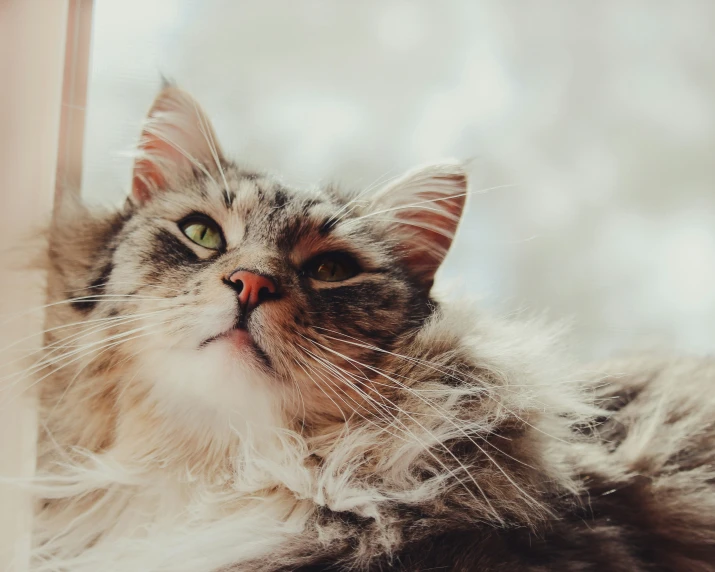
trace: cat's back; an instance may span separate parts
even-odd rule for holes
[[[505,527],[501,529],[458,526],[443,528],[403,547],[400,552],[377,562],[369,570],[492,572],[715,572],[715,360],[711,358],[668,358],[650,355],[598,364],[585,369],[578,377],[608,413],[577,430],[582,434],[572,449],[573,470],[582,487],[578,496],[564,495],[551,499],[553,515],[542,527]],[[328,562],[299,569],[303,572],[320,572],[333,569]]]
[[[715,572],[715,358],[668,358],[650,355],[599,364],[584,371],[580,378],[594,393],[609,414],[582,428],[586,438],[583,444],[574,446],[573,462],[583,487],[580,497],[554,499],[554,519],[539,531],[518,528],[487,534],[464,530],[437,535],[398,556],[403,571],[440,569],[463,572],[485,571],[560,572]]]
[[[515,570],[601,571],[618,572],[715,572],[715,358],[643,355],[600,364],[587,370],[582,377],[592,387],[598,402],[609,413],[583,428],[588,442],[575,448],[574,464],[583,488],[580,498],[561,504],[559,517],[542,534],[520,531],[504,535],[505,547],[516,556]]]
[[[702,472],[715,471],[715,398],[715,359],[711,357],[668,357],[645,355],[606,363],[590,371],[599,405],[611,413],[588,428],[605,446],[615,467],[625,474],[639,474],[654,477],[694,470]]]
[[[591,452],[577,461],[585,488],[581,507],[555,529],[562,538],[563,566],[553,569],[576,570],[651,571],[715,571],[715,565],[715,363],[714,358],[646,356],[603,363],[594,375],[596,396],[610,413],[586,429],[600,445],[598,454]]]

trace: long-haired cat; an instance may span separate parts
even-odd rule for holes
[[[165,86],[153,104],[141,137],[129,200],[118,212],[98,212],[66,199],[51,228],[49,254],[50,295],[43,358],[36,367],[41,403],[33,571],[43,571],[401,571],[714,571],[715,567],[715,364],[706,360],[653,358],[581,370],[559,357],[558,338],[533,325],[490,318],[461,303],[439,301],[432,292],[434,276],[452,242],[468,193],[466,170],[457,162],[445,162],[414,170],[380,188],[347,193],[335,188],[295,189],[227,160],[202,109],[175,86]]]

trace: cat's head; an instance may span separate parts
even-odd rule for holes
[[[294,189],[269,176],[248,171],[225,158],[207,118],[193,99],[170,85],[162,90],[152,107],[141,138],[133,176],[132,193],[122,213],[95,218],[86,212],[76,221],[61,218],[55,228],[54,263],[61,274],[63,296],[77,298],[64,318],[95,325],[83,339],[96,344],[92,360],[108,362],[105,369],[122,368],[120,383],[142,383],[158,408],[191,420],[254,425],[297,422],[309,424],[335,420],[375,406],[382,390],[379,375],[384,357],[410,340],[436,308],[430,296],[434,276],[448,249],[464,207],[467,182],[463,166],[448,162],[416,169],[380,188],[344,193],[334,188]]]

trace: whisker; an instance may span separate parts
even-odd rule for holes
[[[159,313],[166,312],[166,309],[139,314],[133,314],[122,316],[116,316],[99,318],[74,322],[53,327],[34,333],[19,339],[4,348],[0,348],[0,354],[26,341],[41,335],[64,329],[87,324],[96,323],[110,323],[119,322],[124,319],[148,316]],[[55,344],[50,344],[34,351],[19,359],[24,359],[29,356],[50,347]],[[5,364],[13,363],[15,362],[5,362]],[[63,338],[62,341],[64,341],[69,338]]]
[[[388,425],[393,427],[396,422],[400,424],[394,428],[401,430],[412,438],[412,440],[421,446],[422,450],[429,455],[462,486],[472,497],[476,499],[471,491],[457,475],[455,471],[446,466],[443,461],[436,456],[431,450],[429,446],[421,439],[402,421],[396,417],[392,416],[392,422]],[[350,382],[347,378],[343,377],[344,381],[360,394],[364,395],[367,399],[375,401],[374,399],[354,384]],[[381,432],[388,427],[381,427],[365,417],[360,415],[364,420],[377,427]],[[395,407],[399,411],[408,416],[410,415],[388,399],[387,401]],[[438,441],[428,430],[422,427],[433,439],[441,445],[446,448],[443,444]],[[473,479],[466,466],[461,465],[461,468]],[[406,441],[405,437],[400,436],[389,433],[392,435]],[[489,500],[485,497],[486,504],[491,507]],[[375,402],[379,408],[383,405]],[[478,484],[477,488],[484,494]],[[344,373],[350,375],[349,373],[343,370]],[[498,514],[494,514],[498,519]]]
[[[180,145],[167,136],[168,135],[158,128],[160,124],[150,120],[145,123],[144,130],[148,135],[150,135],[172,147],[188,160],[194,166],[215,183],[216,181],[205,166]],[[160,158],[149,153],[137,153],[134,159],[139,160],[143,159],[152,163],[156,164],[167,163],[163,161]],[[156,185],[143,177],[148,189],[152,188]],[[142,146],[140,141],[140,147]]]
[[[503,475],[519,492],[527,500],[531,502],[536,506],[542,507],[542,503],[535,499],[529,494],[517,483],[513,479],[487,451],[472,439],[468,433],[462,428],[457,425],[451,417],[445,415],[444,419],[450,423],[468,439]],[[343,355],[329,348],[322,346],[329,351],[335,353],[344,359],[355,362],[366,368],[371,370],[396,384],[406,387],[398,381],[387,375],[366,364],[363,364],[352,358]],[[414,395],[428,406],[438,410],[434,404],[417,394]]]
[[[98,301],[125,302],[133,302],[136,300],[166,300],[166,298],[161,297],[130,295],[100,295],[100,294],[71,298],[27,309],[10,315],[6,315],[4,321],[0,322],[0,326],[5,325],[16,318],[21,317],[36,311],[44,310],[48,308],[66,304],[71,304],[78,301]]]
[[[207,143],[209,147],[210,152],[223,181],[225,190],[228,192],[229,188],[224,170],[219,159],[217,148],[207,120],[199,108],[197,103],[194,101],[193,103],[196,115],[199,121],[199,129]]]
[[[504,521],[494,508],[484,491],[469,470],[459,458],[432,432],[408,412],[402,409],[402,413],[431,437],[435,443],[442,447],[445,451],[465,472],[480,493],[491,510],[494,516],[500,523]],[[301,334],[302,337],[313,344],[323,348],[332,353],[348,361],[352,360],[332,349],[322,345]],[[458,479],[466,491],[474,496],[470,489],[460,480]],[[359,364],[366,368],[371,369],[364,364]],[[442,465],[445,470],[449,470],[446,466]],[[393,402],[394,407],[400,407]],[[430,449],[425,449],[426,452],[430,452]],[[439,459],[432,453],[435,459]]]
[[[397,178],[397,175],[390,175],[390,171],[387,171],[364,189],[334,213],[328,220],[338,222],[346,216],[348,216],[353,209],[355,204],[363,197],[379,186]],[[341,217],[340,214],[344,211],[347,211]]]
[[[415,202],[410,204],[397,206],[372,212],[352,220],[357,221],[374,216],[379,214],[409,209],[413,209],[418,206],[433,203],[450,200],[470,195],[483,194],[496,190],[516,186],[512,184],[504,184],[478,190],[468,190],[461,193],[434,198]],[[458,217],[447,212],[442,209],[432,209],[439,212],[444,216],[447,216],[457,221]]]
[[[117,346],[130,341],[149,335],[153,335],[155,332],[147,332],[134,335],[134,336],[115,341],[108,345],[100,348],[93,348],[54,369],[31,383],[26,389],[26,391],[30,389],[43,381],[43,380],[70,365],[90,355],[98,349],[105,349]],[[14,398],[2,405],[4,406],[10,404]]]
[[[391,355],[398,358],[428,367],[437,372],[452,378],[465,382],[469,380],[484,383],[484,381],[460,372],[449,372],[427,361],[399,354],[385,350],[376,346],[350,342],[346,340],[329,336],[324,336],[347,344],[356,345]],[[516,392],[517,388],[530,387],[526,386],[513,385],[508,387],[491,385],[489,387],[490,391],[486,391],[484,395],[493,401],[521,422],[533,429],[549,437],[557,440],[568,445],[569,442],[558,436],[549,434],[542,429],[530,423],[513,411],[508,408],[490,392],[494,390],[500,390]],[[358,340],[358,339],[334,330],[323,328],[317,327],[315,328],[334,332],[352,339]],[[459,376],[455,376],[455,373],[459,373]]]
[[[489,453],[475,441],[470,436],[464,429],[458,426],[451,417],[445,414],[444,419],[452,425],[466,437],[497,469],[519,492],[526,499],[532,502],[536,506],[542,506],[542,504],[523,489],[501,466]],[[360,364],[369,369],[371,369],[380,375],[406,389],[409,389],[405,385],[385,374],[365,364]],[[434,404],[417,394],[414,395],[429,407],[437,409]],[[514,457],[509,456],[513,459]],[[498,449],[492,445],[496,449]]]
[[[313,382],[335,406],[340,413],[343,417],[344,422],[347,424],[348,420],[345,416],[344,412],[342,410],[338,405],[323,389],[311,375],[303,365],[300,361],[296,360],[295,362]]]
[[[50,412],[50,416],[54,412],[73,384],[78,378],[81,373],[95,361],[98,359],[101,354],[105,353],[114,347],[113,346],[101,349],[93,358],[80,368],[70,381]],[[133,355],[129,355],[115,364],[116,368],[133,358]],[[156,324],[150,324],[148,329],[155,326],[157,327],[168,324],[171,320],[165,320]],[[130,341],[134,338],[130,338],[129,340],[121,340],[122,344],[126,341]],[[133,377],[136,377],[137,373],[135,373]],[[147,332],[148,334],[153,332]]]
[[[410,387],[403,383],[389,377],[389,379],[398,385],[402,389],[413,395],[429,406],[437,411],[434,416],[440,419],[447,420],[469,440],[473,444],[477,447],[488,457],[490,456],[476,443],[472,439],[470,435],[461,427],[457,423],[454,419],[448,416],[447,411],[439,407],[433,403],[422,397]],[[483,441],[498,452],[507,457],[531,469],[536,468],[510,455],[489,441],[478,433],[474,433],[475,437]],[[376,373],[383,372],[383,377],[388,377],[385,370],[375,367]],[[386,387],[392,387],[386,384],[379,383],[379,385]],[[423,414],[424,417],[429,414]],[[496,461],[492,461],[497,465]]]
[[[112,279],[105,282],[97,284],[92,284],[85,287],[64,290],[68,293],[104,288],[109,285],[121,286],[124,285],[137,286],[136,282],[128,281],[117,281]],[[158,284],[152,284],[148,285],[139,285],[140,290],[147,287],[155,288],[174,292],[185,293],[183,290]]]
[[[350,406],[347,402],[343,401],[347,407],[351,409],[353,413],[358,415],[362,419],[374,426],[381,432],[387,432],[394,437],[405,440],[405,438],[390,432],[387,428],[379,425],[362,414],[354,407]],[[298,347],[315,359],[321,361],[317,364],[320,365],[322,361],[320,358],[302,346],[298,345]],[[328,376],[321,375],[321,378],[332,385],[333,383]],[[357,407],[361,405],[351,397],[345,394]],[[360,393],[362,393],[361,388],[353,387]],[[324,369],[329,362],[323,364]],[[349,380],[342,378],[349,384],[350,384]],[[392,416],[390,418],[394,421],[396,417]],[[315,369],[313,373],[319,374]],[[383,419],[383,421],[389,421],[389,419]],[[341,377],[339,373],[334,372]]]
[[[46,367],[50,367],[56,363],[77,354],[85,351],[112,340],[119,339],[148,328],[150,326],[142,326],[142,327],[120,333],[98,341],[85,344],[76,349],[69,351],[57,356],[52,356],[51,359],[41,360],[36,364],[22,371],[0,378],[0,381],[5,381],[19,376],[20,380],[24,376],[36,373]],[[7,388],[0,388],[1,391]]]
[[[104,322],[87,329],[80,330],[79,332],[50,344],[43,346],[9,362],[4,363],[8,365],[25,360],[34,354],[45,353],[41,360],[30,367],[35,367],[52,357],[59,351],[72,346],[75,341],[106,330],[142,319],[143,315],[132,315],[127,317],[118,317],[108,325]],[[167,312],[169,309],[165,309],[145,314],[148,316]],[[26,368],[23,372],[29,372]],[[0,378],[1,380],[6,378]]]
[[[458,220],[459,217],[450,213],[446,213],[443,209],[430,207],[423,205],[439,202],[447,201],[449,200],[466,196],[471,193],[467,192],[431,199],[427,199],[409,204],[392,207],[375,211],[351,220],[355,221],[355,222],[381,214],[404,210],[414,210],[414,209],[431,211],[441,213],[454,219],[454,220]]]

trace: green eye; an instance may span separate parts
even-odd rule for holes
[[[205,248],[213,250],[218,250],[224,246],[223,238],[218,225],[209,219],[191,219],[179,225],[182,231],[191,241]]]
[[[360,268],[356,261],[349,255],[345,253],[336,252],[320,255],[309,261],[304,268],[304,272],[313,279],[326,282],[337,282],[346,280],[355,276],[360,272]]]

